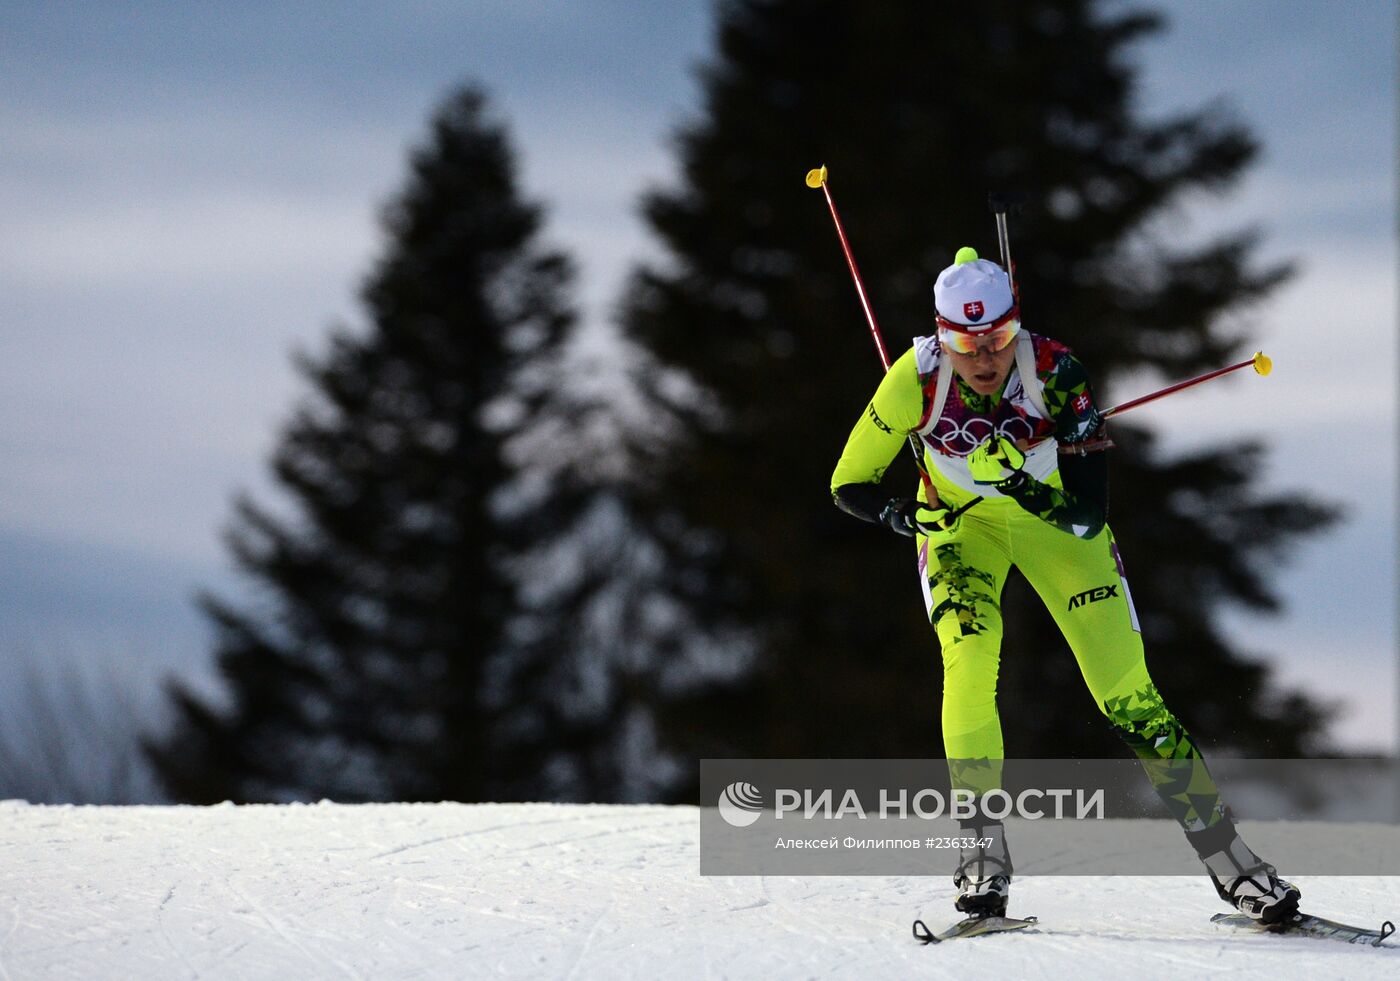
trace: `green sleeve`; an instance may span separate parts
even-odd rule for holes
[[[872,400],[850,433],[831,480],[832,492],[845,485],[878,483],[906,440],[908,433],[917,428],[923,409],[923,394],[918,378],[915,351],[912,347],[896,361],[884,377]]]
[[[1023,509],[1065,532],[1086,539],[1094,538],[1105,525],[1107,510],[1107,463],[1102,453],[1087,456],[1064,455],[1057,462],[1063,488],[1025,477],[1000,490],[1017,501]],[[1084,441],[1100,429],[1104,421],[1096,406],[1087,371],[1081,362],[1066,350],[1058,359],[1054,370],[1044,381],[1044,399],[1055,423],[1057,440],[1062,444],[1073,445]]]
[[[1044,399],[1055,423],[1055,435],[1058,442],[1067,445],[1083,442],[1099,430],[1103,423],[1103,418],[1097,407],[1086,367],[1066,349],[1057,360],[1054,369],[1044,381]]]

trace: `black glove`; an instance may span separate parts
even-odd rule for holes
[[[952,517],[949,521],[950,509],[942,504],[929,505],[916,499],[899,498],[890,500],[881,513],[880,520],[898,534],[910,537],[920,534],[926,535],[954,530],[961,516]]]

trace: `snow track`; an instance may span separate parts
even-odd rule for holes
[[[1202,877],[1037,877],[1016,881],[1011,912],[1041,916],[1040,933],[1000,935],[921,948],[909,934],[916,915],[936,929],[955,919],[944,877],[700,877],[697,810],[689,807],[574,805],[340,805],[231,807],[49,807],[0,802],[0,979],[61,978],[452,978],[485,977],[614,978],[1037,977],[1183,979],[1228,972],[1232,978],[1400,978],[1400,950],[1250,934],[1211,925],[1209,915],[1224,909]],[[1351,878],[1299,877],[1308,910],[1367,925],[1400,913],[1400,877]]]

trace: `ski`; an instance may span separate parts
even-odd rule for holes
[[[1251,928],[1259,932],[1309,936],[1324,939],[1333,939],[1353,943],[1365,943],[1378,948],[1385,939],[1395,933],[1396,927],[1391,921],[1385,921],[1377,931],[1349,925],[1299,912],[1278,923],[1264,924],[1242,913],[1220,913],[1212,916],[1212,922],[1243,928]]]
[[[987,934],[1020,930],[1030,927],[1038,922],[1037,917],[1033,916],[1022,919],[999,916],[990,916],[978,917],[974,916],[961,920],[940,933],[934,934],[922,920],[915,920],[913,926],[913,936],[925,945],[934,944],[953,939],[979,936]]]

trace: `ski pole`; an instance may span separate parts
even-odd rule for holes
[[[1158,391],[1128,401],[1108,409],[1102,414],[1105,419],[1114,415],[1153,401],[1182,390],[1245,367],[1252,366],[1258,375],[1266,376],[1272,371],[1272,361],[1260,350],[1250,358],[1241,362],[1211,371],[1191,379],[1171,385]]]
[[[883,367],[886,373],[890,370],[891,361],[866,293],[862,280],[827,182],[828,171],[824,164],[809,171],[804,180],[808,187],[822,190],[828,207],[863,310]],[[923,455],[916,436],[911,433],[907,439],[926,495],[926,502],[931,505],[937,504],[939,499],[930,477],[923,464]]]
[[[855,286],[856,291],[883,366],[886,372],[891,368],[891,362],[866,293],[864,286],[827,182],[827,167],[823,165],[808,172],[804,181],[808,187],[821,189],[823,193],[835,226],[836,231]]]
[[[1113,416],[1223,375],[1252,365],[1258,375],[1266,376],[1272,371],[1272,360],[1259,350],[1251,358],[1166,387],[1162,389],[1109,408],[1101,413],[1101,418],[1105,420]],[[1034,440],[1018,440],[1016,446],[1024,452],[1050,437],[1042,437]]]
[[[1105,420],[1114,415],[1148,403],[1182,390],[1248,366],[1253,366],[1257,374],[1265,377],[1272,371],[1272,361],[1260,350],[1250,359],[1212,371],[1107,409],[1100,416]],[[982,501],[985,497],[977,496],[947,516],[950,521]],[[1024,453],[1050,437],[1042,437],[1034,440],[1018,440],[1015,445]],[[1113,444],[1104,439],[1102,449],[1106,449]]]

